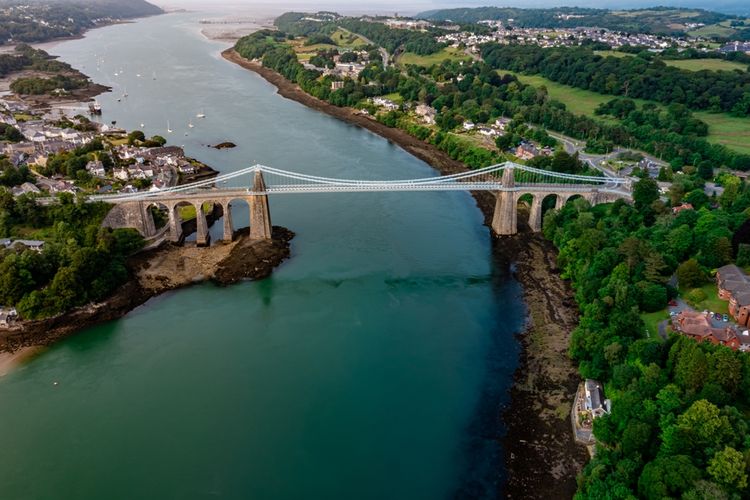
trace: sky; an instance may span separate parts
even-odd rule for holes
[[[281,13],[291,10],[311,11],[324,10],[332,10],[345,14],[380,13],[410,15],[427,10],[442,8],[484,6],[490,5],[524,7],[582,6],[587,7],[625,8],[648,7],[658,5],[696,7],[730,13],[746,14],[750,15],[750,1],[746,0],[573,0],[506,0],[501,2],[490,0],[483,1],[469,0],[408,0],[404,1],[384,0],[288,0],[277,1],[259,0],[150,0],[155,4],[168,8],[184,8],[196,10],[225,10],[260,11],[271,14]]]

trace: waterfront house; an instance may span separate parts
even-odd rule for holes
[[[437,112],[434,108],[425,104],[420,104],[415,107],[415,111],[416,115],[420,117],[424,123],[430,125],[434,125]]]
[[[610,410],[610,402],[604,398],[603,386],[599,381],[592,379],[587,379],[584,384],[585,398],[584,409],[591,412],[592,416],[596,418],[608,413]]]
[[[0,306],[0,328],[7,328],[13,324],[17,320],[18,316],[16,309],[13,307]]]

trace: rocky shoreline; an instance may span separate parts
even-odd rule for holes
[[[507,478],[505,485],[499,485],[498,497],[517,498],[571,498],[576,490],[576,477],[588,458],[587,449],[574,443],[569,420],[570,409],[579,379],[577,371],[566,354],[571,332],[578,322],[578,310],[568,283],[561,279],[556,264],[555,248],[539,234],[523,232],[516,236],[492,239],[495,258],[504,265],[516,269],[515,276],[523,287],[528,316],[526,329],[518,335],[522,350],[511,393],[511,403],[503,412],[498,408],[497,423],[505,422],[505,437],[497,439],[504,449]],[[398,145],[408,152],[424,161],[443,174],[451,174],[468,170],[465,166],[430,144],[415,138],[401,130],[388,127],[350,108],[337,107],[311,96],[276,72],[264,67],[259,63],[242,58],[234,49],[228,49],[221,54],[226,59],[258,74],[276,87],[280,95],[370,131]],[[495,203],[495,197],[487,192],[473,192],[473,196],[485,217],[485,225],[490,225]],[[494,429],[489,429],[488,434],[497,435]]]
[[[91,304],[52,318],[27,322],[4,331],[0,335],[0,353],[14,353],[26,348],[49,345],[82,329],[119,318],[154,297],[168,291],[207,281],[222,285],[230,285],[243,280],[259,280],[268,277],[276,267],[289,257],[291,241],[295,234],[282,227],[274,226],[271,240],[250,240],[248,228],[237,232],[235,241],[226,244],[220,243],[207,248],[199,248],[194,245],[177,246],[169,244],[153,250],[140,253],[130,258],[127,264],[131,278],[107,300],[96,304]]]

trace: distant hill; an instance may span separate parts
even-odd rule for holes
[[[81,35],[86,30],[120,19],[128,19],[164,13],[160,8],[143,0],[0,0],[0,44],[27,43],[42,42],[58,38]]]
[[[473,23],[483,20],[513,21],[513,25],[532,28],[568,28],[580,26],[592,26],[618,31],[665,34],[683,34],[695,28],[696,24],[711,25],[731,20],[738,19],[734,16],[700,9],[657,7],[645,9],[621,10],[570,7],[525,9],[508,7],[481,7],[477,8],[460,8],[437,10],[420,13],[416,17],[432,20],[449,20],[460,23]]]

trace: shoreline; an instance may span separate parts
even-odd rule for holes
[[[570,498],[576,492],[576,477],[588,459],[586,448],[575,443],[569,424],[569,411],[580,377],[566,354],[571,332],[578,322],[578,311],[569,284],[560,279],[554,247],[540,235],[526,232],[512,237],[493,238],[493,255],[500,265],[510,270],[515,266],[514,276],[522,285],[527,312],[526,327],[517,336],[521,350],[510,393],[510,404],[503,409],[497,408],[497,423],[504,422],[506,435],[496,439],[503,447],[507,482],[499,487],[498,498]],[[224,59],[256,73],[277,88],[279,95],[379,135],[430,165],[444,175],[467,171],[467,167],[433,146],[398,129],[388,127],[349,108],[337,107],[311,96],[276,72],[256,62],[242,58],[232,47],[220,53]],[[495,197],[489,192],[471,192],[484,217],[486,226],[490,226],[495,203]],[[497,436],[496,429],[491,429],[488,435]]]
[[[209,247],[200,248],[192,244],[181,246],[165,244],[155,249],[141,252],[128,259],[129,279],[107,299],[99,303],[86,305],[55,317],[29,321],[0,332],[0,377],[4,374],[3,369],[24,359],[34,349],[48,346],[61,339],[74,334],[86,328],[121,318],[150,299],[166,292],[209,281],[221,286],[228,286],[244,280],[260,280],[270,276],[273,270],[290,257],[290,243],[295,234],[284,227],[274,226],[272,240],[250,240],[248,228],[235,232],[235,240],[231,243],[218,243]]]

